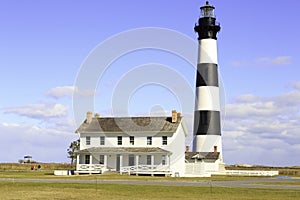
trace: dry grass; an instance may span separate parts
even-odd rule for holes
[[[64,163],[32,163],[34,164],[27,163],[23,164],[15,163],[0,163],[0,170],[4,170],[21,171],[30,171],[31,169],[31,167],[33,164],[36,168],[40,164],[43,170],[58,170],[71,169],[75,169],[75,166],[71,166],[70,164]]]
[[[142,180],[149,181],[153,180],[162,181],[226,181],[243,180],[247,180],[256,179],[259,177],[253,177],[227,176],[213,176],[209,178],[201,178],[193,177],[195,178],[179,177],[162,177],[140,176],[134,176],[115,174],[102,174],[86,175],[64,176],[55,176],[53,175],[53,171],[49,170],[33,171],[30,170],[26,171],[4,171],[0,172],[0,178],[21,179],[63,179],[86,180]]]
[[[261,166],[245,167],[237,166],[229,166],[225,168],[229,170],[277,170],[279,171],[279,175],[288,176],[300,177],[300,166],[288,167],[279,167]]]

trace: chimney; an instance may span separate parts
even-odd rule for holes
[[[95,113],[94,117],[96,118],[100,118],[100,114],[99,113]]]
[[[186,148],[185,152],[190,152],[190,146],[186,146]]]
[[[172,123],[176,123],[177,121],[177,114],[176,110],[172,110]]]
[[[86,117],[86,123],[89,124],[92,122],[92,116],[93,118],[92,112],[88,111],[90,112],[87,112]]]
[[[214,146],[214,153],[217,153],[218,151],[217,146]]]
[[[177,117],[181,117],[181,113],[179,111],[177,114]]]

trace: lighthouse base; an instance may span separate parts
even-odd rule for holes
[[[194,140],[194,149],[193,147],[194,152],[219,152],[220,154],[219,160],[220,159],[222,162],[222,146],[221,135],[197,135]]]

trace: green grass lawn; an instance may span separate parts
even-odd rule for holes
[[[184,178],[132,176],[115,174],[105,175],[54,176],[52,170],[40,171],[31,171],[0,171],[0,178],[7,178],[12,180],[4,182],[0,182],[0,199],[26,199],[89,199],[108,199],[112,200],[119,199],[202,199],[220,199],[224,200],[241,199],[286,199],[300,199],[300,190],[282,189],[264,189],[217,187],[201,187],[179,186],[167,186],[145,185],[128,185],[96,184],[96,180],[156,180],[160,181],[164,180],[169,181],[212,181],[241,180],[258,179],[258,177],[240,177],[214,176],[210,178]],[[95,183],[43,183],[15,182],[14,179],[68,179],[95,180]],[[285,184],[294,185],[292,182],[284,183]],[[259,184],[270,184],[268,182]],[[281,182],[277,184],[282,184]]]
[[[6,200],[7,199],[20,199],[25,200],[30,199],[41,199],[45,200],[50,199],[108,199],[113,200],[122,199],[126,200],[131,199],[150,199],[190,199],[223,199],[221,200],[248,199],[263,200],[270,199],[274,200],[291,199],[300,199],[300,191],[295,190],[261,189],[228,188],[216,187],[212,188],[206,187],[190,187],[168,186],[156,186],[134,185],[114,185],[92,184],[64,183],[36,183],[0,182],[0,199]]]
[[[300,182],[293,182],[289,181],[287,182],[257,182],[253,184],[257,184],[270,185],[284,185],[282,186],[286,185],[284,186],[290,186],[288,185],[293,186],[300,186]]]

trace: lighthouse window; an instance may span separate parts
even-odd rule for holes
[[[203,8],[202,11],[202,13],[201,13],[203,17],[214,17],[214,12],[213,8]]]

